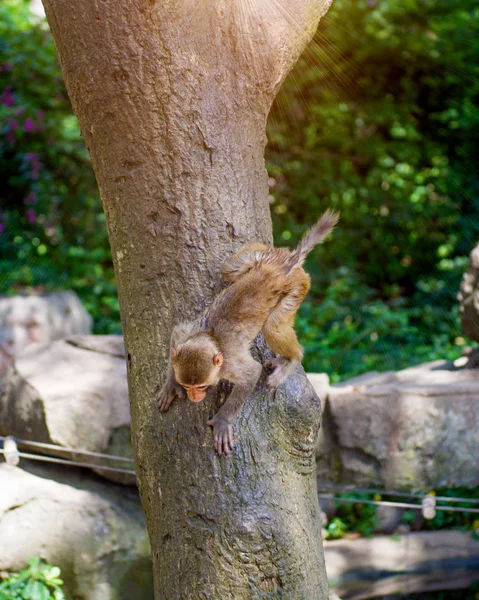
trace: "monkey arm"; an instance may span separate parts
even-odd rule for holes
[[[253,359],[249,353],[248,347],[236,360],[234,371],[230,373],[225,369],[224,378],[234,383],[234,388],[225,403],[214,417],[207,423],[214,428],[214,446],[219,455],[227,455],[230,450],[234,448],[233,435],[233,420],[248,396],[254,389],[261,373],[262,366]]]
[[[172,332],[170,343],[170,348],[166,381],[157,395],[157,401],[160,412],[166,412],[171,404],[177,396],[180,398],[186,396],[183,389],[176,380],[172,364],[172,355],[173,349],[183,342],[194,332],[201,329],[201,325],[199,321],[190,322],[186,321],[175,326]]]
[[[168,372],[167,379],[164,384],[157,396],[157,401],[160,412],[166,412],[173,401],[177,396],[181,398],[185,396],[184,390],[176,381],[173,370],[169,368]]]

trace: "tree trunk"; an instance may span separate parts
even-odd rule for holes
[[[272,242],[264,155],[266,116],[281,82],[313,34],[330,0],[212,0],[198,3],[191,0],[43,0],[70,97],[91,156],[105,210],[117,281],[125,338],[137,476],[152,546],[156,598],[223,599],[263,598],[326,599],[327,591],[314,473],[314,443],[320,419],[320,403],[301,371],[272,394],[261,385],[245,405],[235,422],[236,449],[226,458],[215,455],[210,427],[205,426],[212,406],[177,400],[164,416],[157,411],[155,393],[164,379],[170,332],[177,321],[197,316],[210,302],[220,287],[219,266],[224,258],[246,243],[257,240]],[[259,360],[267,351],[259,345]]]

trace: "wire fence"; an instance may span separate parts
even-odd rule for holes
[[[0,450],[0,454],[4,455],[8,463],[17,465],[20,458],[69,466],[72,467],[93,468],[97,470],[120,473],[131,475],[135,475],[135,471],[132,469],[121,468],[103,464],[101,461],[119,461],[128,463],[133,465],[134,461],[132,458],[95,452],[28,440],[16,439],[11,436],[0,436],[0,441],[4,442],[4,448]],[[18,445],[66,453],[99,459],[99,461],[92,462],[88,462],[84,460],[67,459],[45,454],[36,454],[28,453],[18,450]]]
[[[318,497],[339,502],[401,508],[422,511],[424,517],[428,519],[434,518],[436,511],[475,513],[479,514],[479,499],[472,498],[445,496],[436,496],[433,492],[423,493],[417,493],[375,488],[364,488],[325,484],[319,483],[318,488],[319,492]],[[116,467],[102,463],[110,461],[120,461],[133,466],[135,460],[127,457],[96,452],[29,440],[17,439],[11,436],[0,436],[0,440],[3,444],[0,454],[4,456],[7,463],[15,465],[19,464],[20,458],[74,467],[85,468],[131,475],[135,476],[135,469]],[[393,497],[420,500],[420,503],[374,499],[367,499],[359,497],[342,497],[337,494],[370,494]],[[49,450],[59,453],[67,453],[71,455],[68,459],[56,456],[52,456],[44,452],[42,454],[20,451],[17,446],[25,446],[32,449]],[[474,506],[450,506],[454,503],[467,504]],[[88,457],[96,460],[88,463]],[[82,461],[75,459],[76,456],[82,457]]]
[[[358,504],[365,504],[409,509],[422,511],[424,516],[429,519],[434,518],[435,515],[428,512],[425,512],[423,504],[417,504],[380,500],[371,500],[359,498],[353,498],[335,497],[334,502],[340,502]],[[432,502],[431,501],[430,508],[439,511],[479,513],[479,508],[460,507],[439,505]],[[330,496],[323,494],[318,494],[319,498],[331,499]],[[423,500],[429,497],[433,500],[435,500],[435,496],[428,494],[423,496]],[[384,490],[382,495],[388,495],[388,491]],[[449,501],[456,501],[452,497]]]

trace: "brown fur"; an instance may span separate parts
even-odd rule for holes
[[[277,387],[292,371],[304,355],[293,328],[296,313],[310,286],[310,276],[301,268],[307,253],[333,229],[339,217],[336,213],[327,210],[316,225],[308,232],[295,250],[272,248],[260,243],[250,244],[225,261],[222,267],[222,275],[233,283],[217,295],[206,315],[193,324],[180,324],[172,336],[173,359],[170,363],[168,380],[160,394],[159,405],[162,411],[167,410],[177,391],[177,381],[186,386],[188,395],[193,401],[203,398],[203,387],[215,384],[222,378],[235,384],[233,391],[224,405],[209,423],[215,430],[215,447],[220,455],[232,448],[232,420],[247,396],[254,388],[262,368],[251,356],[249,346],[258,333],[262,330],[269,347],[281,357],[268,362],[273,371],[267,379],[268,386]],[[222,361],[214,360],[219,355]]]
[[[199,332],[190,337],[187,341],[177,349],[177,353],[173,360],[177,381],[184,385],[192,386],[197,385],[201,385],[207,381],[213,365],[213,357],[220,351],[211,339],[205,332]]]

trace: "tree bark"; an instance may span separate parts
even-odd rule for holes
[[[235,422],[236,449],[227,457],[219,458],[213,449],[212,432],[206,424],[212,404],[176,401],[167,414],[159,415],[154,398],[164,378],[171,329],[179,320],[195,317],[209,304],[221,285],[218,268],[224,258],[246,243],[257,240],[271,243],[271,226],[264,155],[266,118],[278,87],[313,34],[331,0],[212,0],[200,3],[189,0],[43,0],[71,101],[92,159],[106,215],[117,281],[125,339],[137,476],[152,546],[156,599],[266,598],[327,599],[327,590],[314,473],[314,443],[320,419],[320,402],[300,371],[274,393],[266,392],[263,383],[246,403]],[[262,360],[267,350],[259,344],[257,359]]]

